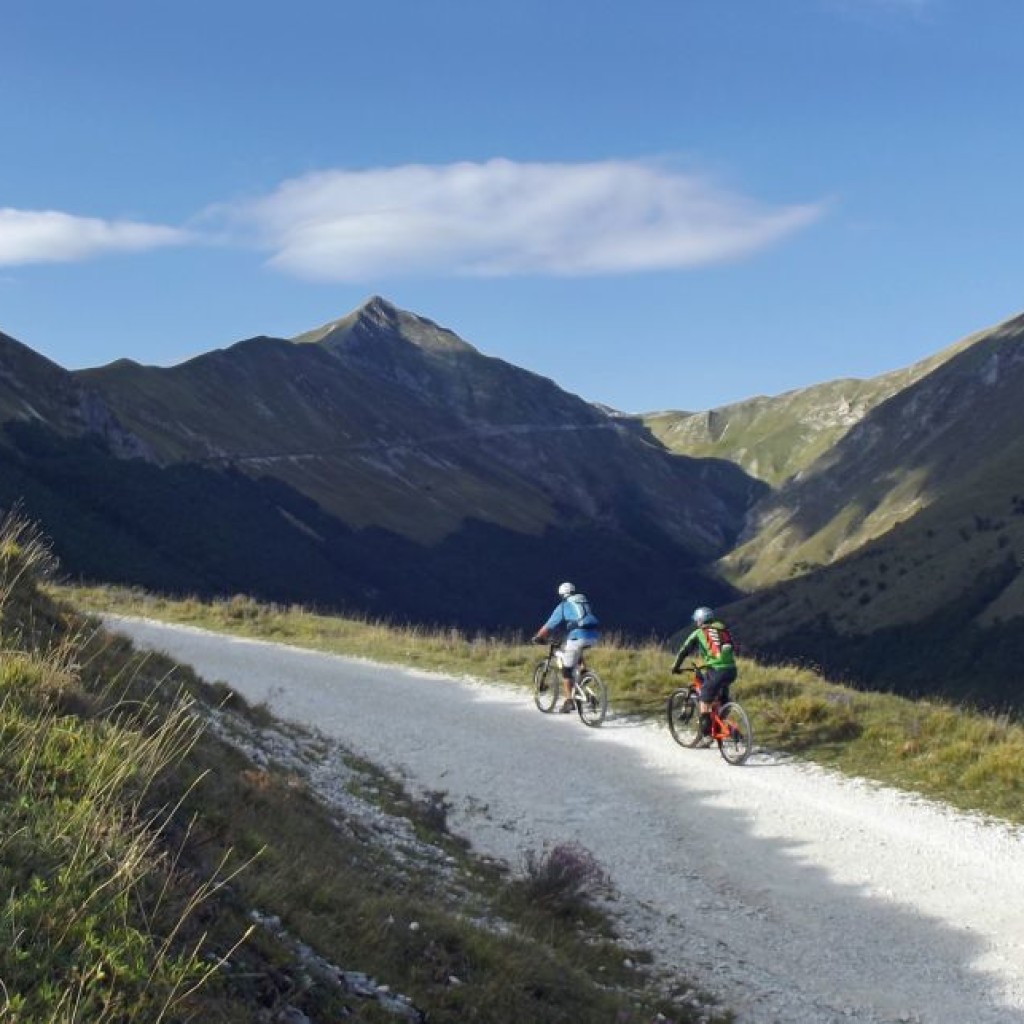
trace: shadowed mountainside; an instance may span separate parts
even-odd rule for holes
[[[728,547],[764,486],[725,460],[695,460],[672,454],[635,426],[559,389],[550,380],[482,355],[451,332],[375,298],[349,316],[296,339],[254,338],[165,369],[125,361],[69,374],[9,338],[0,348],[6,417],[0,447],[4,465],[0,503],[22,503],[50,534],[67,572],[203,595],[244,590],[272,600],[306,601],[366,614],[487,628],[533,625],[559,578],[574,577],[591,591],[617,629],[646,630],[672,627],[696,592],[717,600],[735,593],[702,567]],[[627,599],[641,589],[655,596],[655,614]]]
[[[760,589],[729,609],[744,623],[745,635],[756,650],[779,657],[807,659],[860,680],[906,692],[949,692],[991,703],[1021,703],[1024,679],[1016,667],[1024,656],[1024,573],[1024,315],[972,339],[970,345],[871,412],[805,474],[763,501],[753,515],[747,539],[724,559],[734,577],[749,583],[794,573],[795,577]]]

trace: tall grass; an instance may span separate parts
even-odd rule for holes
[[[180,1021],[190,998],[212,971],[189,919],[211,885],[183,886],[164,847],[162,834],[171,810],[146,806],[148,789],[188,752],[199,736],[200,724],[187,699],[162,707],[155,701],[125,701],[113,692],[84,693],[79,674],[80,639],[66,637],[47,648],[33,648],[23,623],[12,618],[12,604],[28,602],[36,576],[50,566],[48,549],[19,519],[10,518],[0,525],[0,888],[0,923],[4,940],[0,945],[0,1019],[29,1022]],[[78,714],[87,705],[93,714],[87,719]]]

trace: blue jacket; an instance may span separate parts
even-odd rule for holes
[[[583,594],[577,593],[572,595],[558,604],[542,628],[542,632],[553,632],[564,629],[569,640],[581,639],[596,642],[599,638],[599,621],[592,611],[589,600]]]

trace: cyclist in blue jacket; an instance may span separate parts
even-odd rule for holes
[[[563,681],[564,697],[561,712],[568,713],[575,709],[571,698],[573,674],[584,650],[595,645],[600,637],[599,622],[586,596],[577,592],[572,582],[564,582],[558,587],[559,603],[543,626],[539,629],[532,639],[536,643],[548,643],[548,637],[562,635],[561,645],[557,653]]]

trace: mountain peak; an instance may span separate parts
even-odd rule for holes
[[[426,318],[400,309],[379,295],[373,295],[356,310],[342,318],[292,339],[297,343],[318,343],[333,351],[368,350],[379,347],[406,344],[431,353],[459,352],[476,352],[474,348],[452,331]]]
[[[396,306],[380,295],[373,295],[361,306],[355,311],[356,315],[363,316],[385,321],[397,321],[403,311],[399,310]]]

